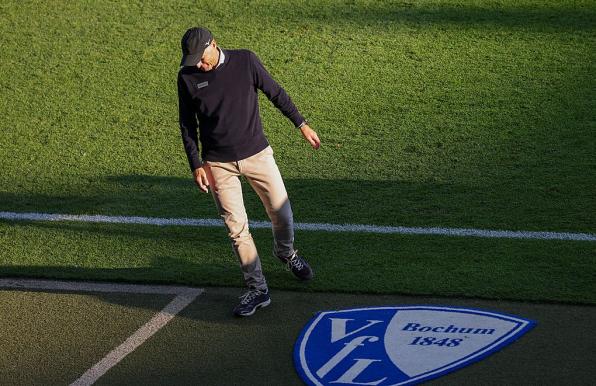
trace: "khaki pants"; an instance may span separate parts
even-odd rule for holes
[[[239,261],[246,285],[250,287],[260,289],[267,289],[267,283],[262,272],[261,263],[252,237],[249,230],[248,219],[244,205],[240,176],[244,176],[260,198],[272,223],[274,242],[273,252],[275,256],[286,258],[292,255],[294,251],[293,247],[294,237],[292,210],[282,178],[273,156],[273,149],[269,147],[251,157],[236,162],[215,162],[209,161],[205,163],[212,194],[219,213],[225,223],[232,244],[233,250]]]

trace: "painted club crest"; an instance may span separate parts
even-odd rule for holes
[[[523,335],[535,325],[533,321],[499,313],[463,308],[428,306],[402,306],[352,309],[319,313],[306,325],[296,343],[294,350],[294,361],[297,372],[308,385],[370,385],[375,386],[398,385],[411,385],[444,375],[481,359],[508,345]]]

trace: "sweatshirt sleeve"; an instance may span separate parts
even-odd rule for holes
[[[202,165],[198,153],[198,134],[197,130],[198,126],[196,115],[192,103],[192,101],[185,84],[180,74],[178,76],[178,91],[179,113],[179,122],[182,140],[183,144],[188,160],[191,171],[193,171]]]
[[[305,120],[284,89],[274,80],[254,53],[250,51],[250,61],[253,71],[253,75],[256,87],[260,89],[274,105],[277,108],[297,127]]]

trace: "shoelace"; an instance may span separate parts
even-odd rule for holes
[[[291,271],[292,267],[296,268],[298,270],[302,270],[303,268],[303,263],[301,259],[297,256],[297,252],[296,250],[292,257],[288,259],[287,264],[287,269]]]
[[[251,302],[254,298],[261,294],[263,294],[263,292],[259,290],[249,290],[249,291],[240,296],[239,299],[241,299],[241,304],[247,304]]]

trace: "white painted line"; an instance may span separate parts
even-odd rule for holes
[[[77,215],[61,214],[39,213],[0,212],[0,219],[13,220],[40,221],[74,221],[79,222],[102,223],[137,224],[167,226],[201,226],[208,227],[223,226],[223,221],[218,219],[203,219],[181,218],[160,218],[132,216],[116,216],[94,215]]]
[[[584,241],[596,241],[596,234],[584,233],[533,231],[489,230],[483,229],[463,228],[425,227],[384,226],[358,224],[298,223],[294,223],[295,229],[309,231],[344,232],[390,234],[455,236],[463,237],[500,238],[527,239]],[[142,217],[136,216],[77,215],[38,213],[0,212],[0,219],[19,221],[69,221],[101,223],[139,224],[165,226],[184,226],[207,227],[223,226],[223,222],[217,219],[169,218]],[[271,223],[263,221],[251,221],[249,225],[253,228],[271,228]]]
[[[111,368],[132,352],[163,327],[202,293],[202,289],[189,287],[150,285],[120,284],[89,282],[79,282],[8,278],[0,278],[0,289],[18,289],[87,292],[132,293],[178,295],[148,322],[140,328],[123,343],[109,353],[96,364],[89,369],[79,378],[70,385],[72,386],[88,386],[94,383]]]
[[[179,295],[148,322],[140,328],[123,343],[109,353],[101,360],[96,364],[85,372],[79,379],[70,384],[70,386],[88,386],[93,384],[110,369],[141,345],[169,322],[177,314],[194,300],[201,293],[201,289],[184,293]]]
[[[112,283],[65,281],[44,280],[30,279],[6,278],[0,278],[0,288],[40,290],[94,292],[128,293],[149,294],[167,294],[178,295],[193,288],[177,286],[153,285],[121,284]]]

